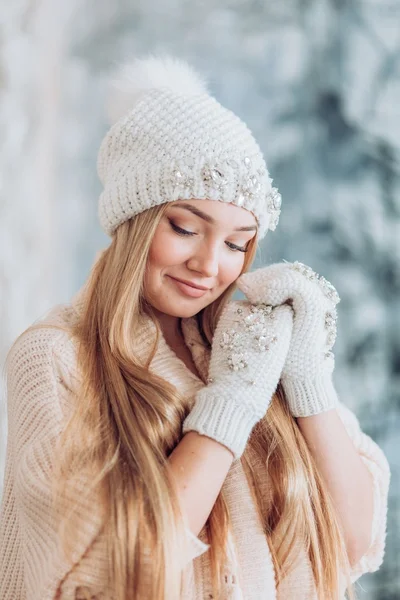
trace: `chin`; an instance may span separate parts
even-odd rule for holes
[[[158,311],[172,317],[183,318],[188,318],[197,314],[216,300],[219,296],[213,297],[208,301],[197,299],[185,299],[178,296],[175,298],[170,296],[166,301],[159,301],[152,304]]]
[[[182,318],[189,318],[195,315],[205,308],[209,304],[200,304],[196,306],[194,303],[191,307],[190,305],[186,306],[176,304],[173,306],[163,306],[161,305],[156,307],[159,311],[165,314],[173,317]]]

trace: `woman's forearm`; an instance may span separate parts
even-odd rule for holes
[[[234,457],[231,451],[226,447],[213,439],[209,438],[194,431],[188,431],[169,456],[170,467],[176,483],[182,511],[187,516],[189,528],[197,536],[203,527],[214,505],[232,463]]]
[[[373,516],[373,485],[372,478],[367,468],[361,459],[336,410],[334,409],[317,415],[306,417],[298,417],[297,422],[311,452],[321,475],[325,482],[338,513],[343,530],[350,564],[354,565],[365,553],[369,548]]]

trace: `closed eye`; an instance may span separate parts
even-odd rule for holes
[[[170,220],[169,222],[173,230],[180,235],[189,236],[197,235],[195,233],[184,229],[178,226]]]
[[[185,236],[191,236],[198,235],[194,232],[192,232],[184,229],[178,226],[171,220],[169,220],[171,227],[178,235]],[[225,242],[229,249],[233,251],[247,252],[247,248],[236,245],[231,242]]]
[[[245,247],[241,247],[234,244],[230,242],[226,242],[227,246],[233,251],[247,252],[249,250]]]

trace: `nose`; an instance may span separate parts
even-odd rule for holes
[[[201,273],[205,277],[217,277],[219,270],[219,252],[216,244],[205,243],[196,249],[195,253],[187,261],[187,265],[188,269]]]

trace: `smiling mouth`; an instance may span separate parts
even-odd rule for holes
[[[207,287],[198,285],[191,282],[170,276],[174,280],[199,290],[207,291],[211,289]]]
[[[203,286],[198,286],[190,282],[186,282],[186,281],[175,278],[171,276],[168,276],[174,284],[174,285],[179,291],[182,294],[186,297],[195,298],[200,298],[204,296],[210,289]]]

